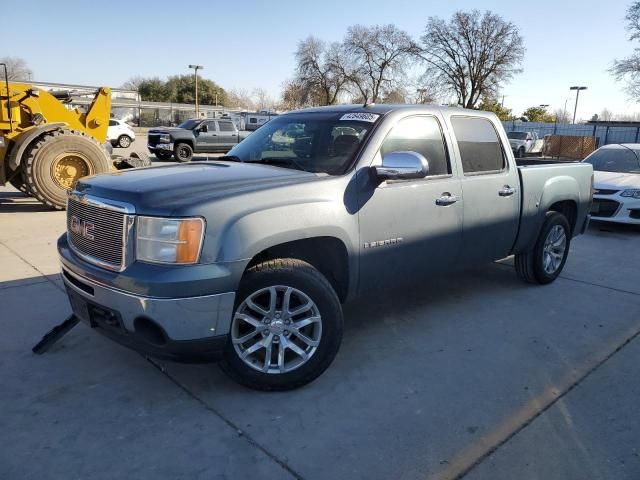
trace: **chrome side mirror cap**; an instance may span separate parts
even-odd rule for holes
[[[429,167],[427,159],[419,153],[411,151],[395,151],[387,154],[383,157],[381,166],[375,166],[374,169],[377,176],[380,180],[415,179],[423,178],[427,176],[429,171]]]

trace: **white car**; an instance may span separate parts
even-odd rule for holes
[[[594,220],[632,224],[640,224],[640,144],[612,144],[601,147],[582,161],[593,164],[594,174],[594,194],[591,215]]]
[[[126,148],[130,146],[133,141],[135,141],[135,134],[132,128],[128,124],[121,120],[114,119],[110,119],[107,134],[107,141],[111,143],[115,147]]]

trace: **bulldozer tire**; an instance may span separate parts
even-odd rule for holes
[[[66,209],[67,192],[73,188],[78,180],[84,176],[109,172],[111,163],[109,156],[102,146],[92,137],[82,132],[69,129],[58,129],[41,135],[28,147],[22,160],[23,176],[25,183],[34,197],[42,203],[51,208],[61,210]]]
[[[132,168],[136,168],[147,167],[153,165],[148,155],[142,152],[138,153],[134,152],[128,157],[123,157],[112,155],[113,163],[117,170],[122,170]]]
[[[9,181],[12,186],[21,192],[22,192],[28,195],[31,195],[24,181],[22,171],[18,171]]]

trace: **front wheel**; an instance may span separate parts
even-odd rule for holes
[[[250,388],[261,390],[288,390],[300,387],[314,380],[331,364],[339,348],[342,337],[343,321],[341,305],[335,292],[325,277],[308,263],[294,259],[276,259],[259,264],[249,269],[245,275],[238,293],[228,344],[221,367],[225,373],[238,382]]]
[[[118,146],[121,148],[127,148],[131,145],[132,141],[132,140],[129,136],[125,135],[121,135],[118,139]]]
[[[189,144],[185,143],[179,143],[175,146],[174,153],[175,157],[177,161],[182,162],[188,162],[192,159],[193,155],[193,149]]]
[[[565,216],[555,211],[546,212],[546,218],[534,247],[532,251],[516,255],[515,260],[516,271],[521,278],[529,283],[546,284],[553,282],[562,272],[568,254],[571,236],[571,228]]]

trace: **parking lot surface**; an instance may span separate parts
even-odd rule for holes
[[[213,365],[180,365],[145,358],[110,342],[81,324],[43,356],[32,355],[31,346],[70,313],[59,272],[54,243],[65,227],[65,212],[51,212],[9,187],[0,189],[0,313],[5,330],[0,338],[0,479],[59,478],[185,478],[423,479],[427,478],[512,479],[640,479],[640,417],[638,413],[640,341],[640,230],[593,223],[587,234],[574,240],[563,275],[551,285],[541,287],[522,284],[507,260],[345,306],[345,339],[334,364],[317,380],[301,390],[282,393],[257,393],[231,382]]]

